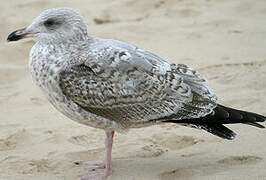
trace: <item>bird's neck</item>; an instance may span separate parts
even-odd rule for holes
[[[88,52],[88,50],[91,45],[94,41],[94,40],[92,37],[86,36],[86,38],[67,38],[53,42],[54,41],[41,41],[37,42],[37,47],[38,45],[40,49],[44,49],[45,48],[48,52],[49,50],[49,54],[55,55],[59,54],[63,57],[67,57],[68,55],[68,59],[72,59],[75,61],[76,61],[84,57],[81,55],[86,55]]]
[[[45,77],[49,74],[54,74],[62,68],[63,68],[65,64],[69,64],[78,65],[83,63],[85,58],[86,59],[87,59],[87,55],[91,42],[92,44],[92,39],[88,37],[87,41],[77,41],[79,42],[67,41],[63,42],[51,43],[39,41],[32,47],[30,55],[30,70],[34,79],[37,81],[40,79],[45,79]],[[37,82],[38,86],[39,85],[41,84]]]

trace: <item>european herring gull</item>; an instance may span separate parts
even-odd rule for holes
[[[95,38],[88,36],[86,26],[79,13],[71,8],[56,8],[43,11],[28,27],[15,31],[8,36],[8,41],[15,41],[25,38],[32,37],[37,41],[30,51],[30,72],[35,82],[39,86],[50,103],[59,111],[74,121],[91,127],[103,129],[106,134],[106,159],[102,162],[75,162],[82,166],[89,166],[101,169],[99,173],[91,172],[83,176],[82,179],[95,179],[107,177],[112,174],[111,165],[111,154],[114,132],[122,132],[132,128],[148,126],[161,123],[174,123],[204,130],[225,139],[234,139],[235,133],[222,124],[243,123],[262,128],[264,127],[256,122],[263,122],[266,118],[257,114],[234,109],[217,104],[217,98],[207,85],[206,80],[195,71],[186,65],[171,63],[152,53],[132,45],[116,40]]]

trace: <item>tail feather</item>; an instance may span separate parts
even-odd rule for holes
[[[205,130],[210,133],[219,137],[230,140],[234,139],[236,135],[233,131],[221,124],[192,124],[197,128]]]
[[[225,124],[244,123],[249,123],[264,122],[266,119],[266,117],[250,112],[249,112],[238,110],[220,105],[216,105],[218,106],[214,109],[214,113],[208,115],[204,117],[196,118],[192,119],[174,120],[168,120],[164,122],[183,123],[193,123],[191,124],[198,123],[217,124]]]
[[[255,113],[238,110],[220,105],[216,105],[218,106],[215,108],[213,113],[208,115],[204,117],[192,119],[176,120],[170,119],[172,120],[163,121],[166,122],[179,123],[191,125],[192,127],[196,127],[207,131],[222,138],[228,139],[232,139],[234,138],[236,134],[231,130],[224,126],[223,124],[228,124],[241,123],[254,126],[260,128],[265,128],[264,126],[256,122],[264,122],[266,119],[266,117],[263,116]]]

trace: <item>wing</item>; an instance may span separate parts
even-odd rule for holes
[[[89,56],[83,63],[76,65],[69,65],[59,73],[60,81],[60,86],[64,94],[76,103],[85,109],[90,112],[117,122],[126,127],[139,123],[145,123],[151,121],[170,119],[181,119],[195,117],[199,117],[210,113],[215,106],[216,97],[209,90],[204,79],[199,76],[196,72],[186,66],[182,65],[170,64],[157,56],[146,51],[130,46],[128,48],[123,47],[119,47],[108,44],[103,47],[101,42],[101,46],[94,47]]]

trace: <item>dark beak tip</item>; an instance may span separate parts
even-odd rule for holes
[[[17,31],[16,31],[12,32],[12,33],[8,35],[7,40],[8,42],[12,41],[16,41],[23,38],[22,35],[17,35]]]
[[[11,41],[10,38],[7,38],[7,42],[10,42]]]

